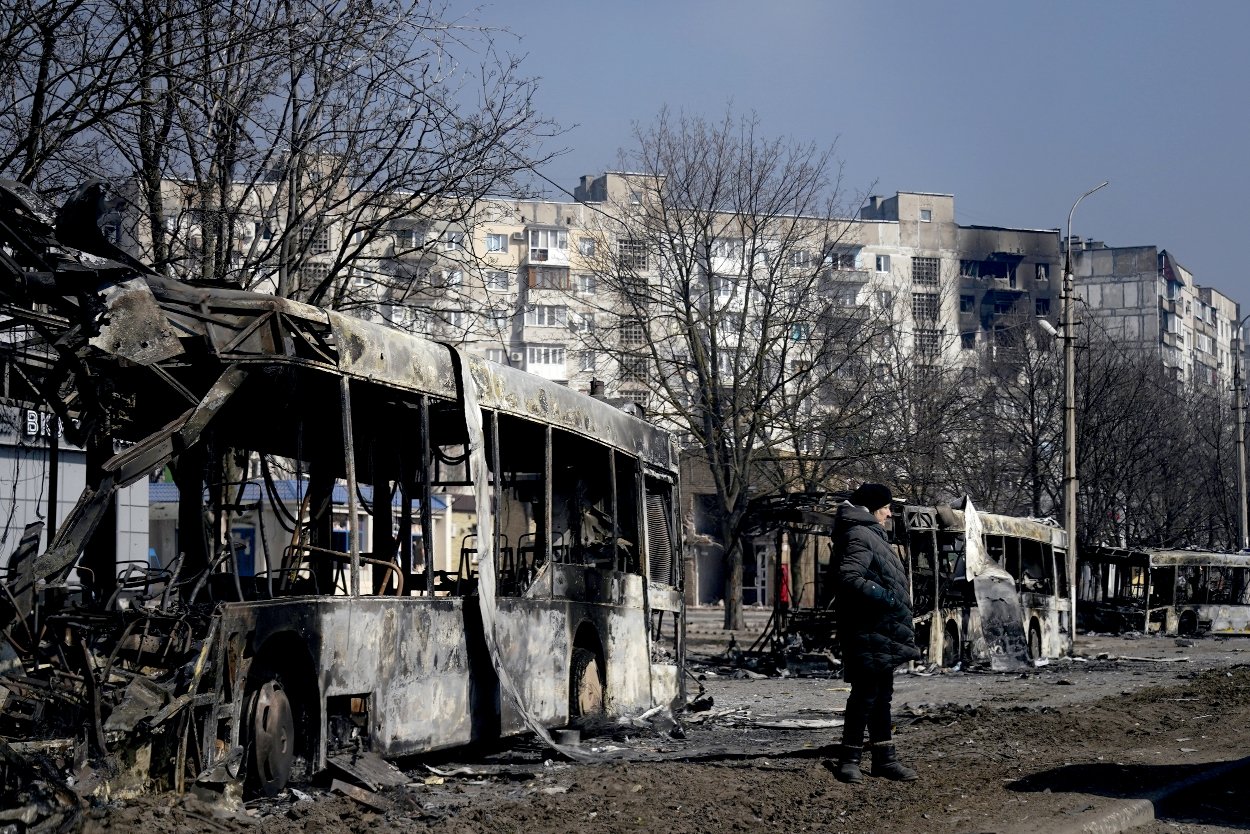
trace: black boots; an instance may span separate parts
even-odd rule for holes
[[[872,775],[898,781],[914,781],[918,779],[918,775],[916,771],[904,765],[898,760],[895,745],[891,742],[883,742],[872,745]],[[858,765],[859,755],[857,750],[856,759],[856,765]]]
[[[859,784],[863,782],[863,777],[860,767],[862,756],[862,747],[852,746],[843,744],[841,749],[835,775],[838,780],[845,783]]]

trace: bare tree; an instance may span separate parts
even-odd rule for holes
[[[840,175],[833,149],[761,136],[757,119],[727,113],[718,123],[662,111],[653,123],[635,128],[635,145],[624,162],[633,173],[609,196],[600,242],[597,280],[612,291],[616,327],[596,329],[597,344],[616,359],[621,394],[650,392],[650,406],[688,442],[688,451],[706,470],[714,489],[717,521],[726,556],[726,628],[741,627],[742,550],[736,533],[763,463],[777,447],[794,448],[792,411],[810,400],[846,360],[836,353],[837,338],[830,338],[832,277],[827,262],[847,225],[835,222]]]
[[[1056,512],[1061,492],[1062,430],[1062,366],[1054,338],[1046,333],[1033,315],[1018,311],[999,318],[988,335],[988,343],[979,358],[979,383],[984,386],[979,417],[979,448],[985,451],[979,475],[965,474],[971,493],[1001,513],[1039,517]]]
[[[41,8],[24,0],[11,14],[19,26],[0,45],[0,59],[18,75],[12,96],[0,108],[0,136],[13,138],[0,166],[32,181],[54,171],[69,179],[89,172],[129,186],[136,224],[130,235],[158,265],[185,277],[257,288],[335,308],[415,306],[429,268],[396,268],[396,256],[418,263],[442,243],[443,230],[467,228],[484,194],[520,190],[516,175],[546,158],[536,146],[554,131],[533,109],[534,83],[521,74],[519,58],[499,54],[490,30],[452,15],[446,3],[291,0],[268,6],[250,6],[219,0],[90,0]]]

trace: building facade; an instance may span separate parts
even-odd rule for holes
[[[1211,287],[1201,286],[1171,252],[1153,246],[1109,247],[1099,241],[1072,239],[1071,243],[1075,292],[1082,303],[1081,311],[1116,344],[1156,353],[1167,372],[1178,382],[1228,386],[1233,380],[1235,353],[1241,344],[1239,304]]]

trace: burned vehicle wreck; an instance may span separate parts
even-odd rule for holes
[[[959,509],[947,505],[929,506],[896,500],[886,531],[909,577],[917,642],[929,662],[951,668],[971,664],[1006,670],[1034,661],[1066,655],[1072,648],[1072,621],[1066,573],[1066,536],[1061,529],[1047,522],[978,511],[967,498]],[[745,535],[760,540],[775,539],[774,552],[787,554],[778,561],[777,587],[788,577],[787,601],[760,642],[767,639],[798,668],[820,669],[819,653],[833,658],[837,650],[837,592],[833,545],[837,507],[849,494],[808,492],[765,496],[754,501],[744,524]]]
[[[628,714],[680,702],[684,624],[676,511],[677,457],[668,434],[607,404],[551,382],[379,325],[277,297],[182,282],[153,273],[72,220],[85,206],[56,213],[18,183],[0,185],[0,288],[7,401],[52,411],[64,426],[65,440],[86,450],[87,487],[45,548],[33,528],[9,560],[0,603],[0,742],[9,761],[30,753],[72,772],[79,793],[244,785],[253,793],[276,794],[291,780],[319,772],[344,749],[396,757],[529,731],[542,734],[593,713]],[[119,565],[113,536],[115,491],[167,468],[177,486],[178,553],[168,564]],[[460,542],[458,570],[434,569],[431,496],[450,490],[472,498],[475,532]],[[232,522],[250,501],[285,519],[291,533],[281,541],[262,535],[252,564],[244,566],[231,536]],[[334,530],[332,494],[346,494],[346,531]],[[292,502],[276,494],[279,469],[298,485]]]

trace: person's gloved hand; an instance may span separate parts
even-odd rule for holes
[[[885,607],[891,609],[897,605],[898,601],[894,594],[883,587],[874,583],[870,583],[869,598],[881,604]]]

